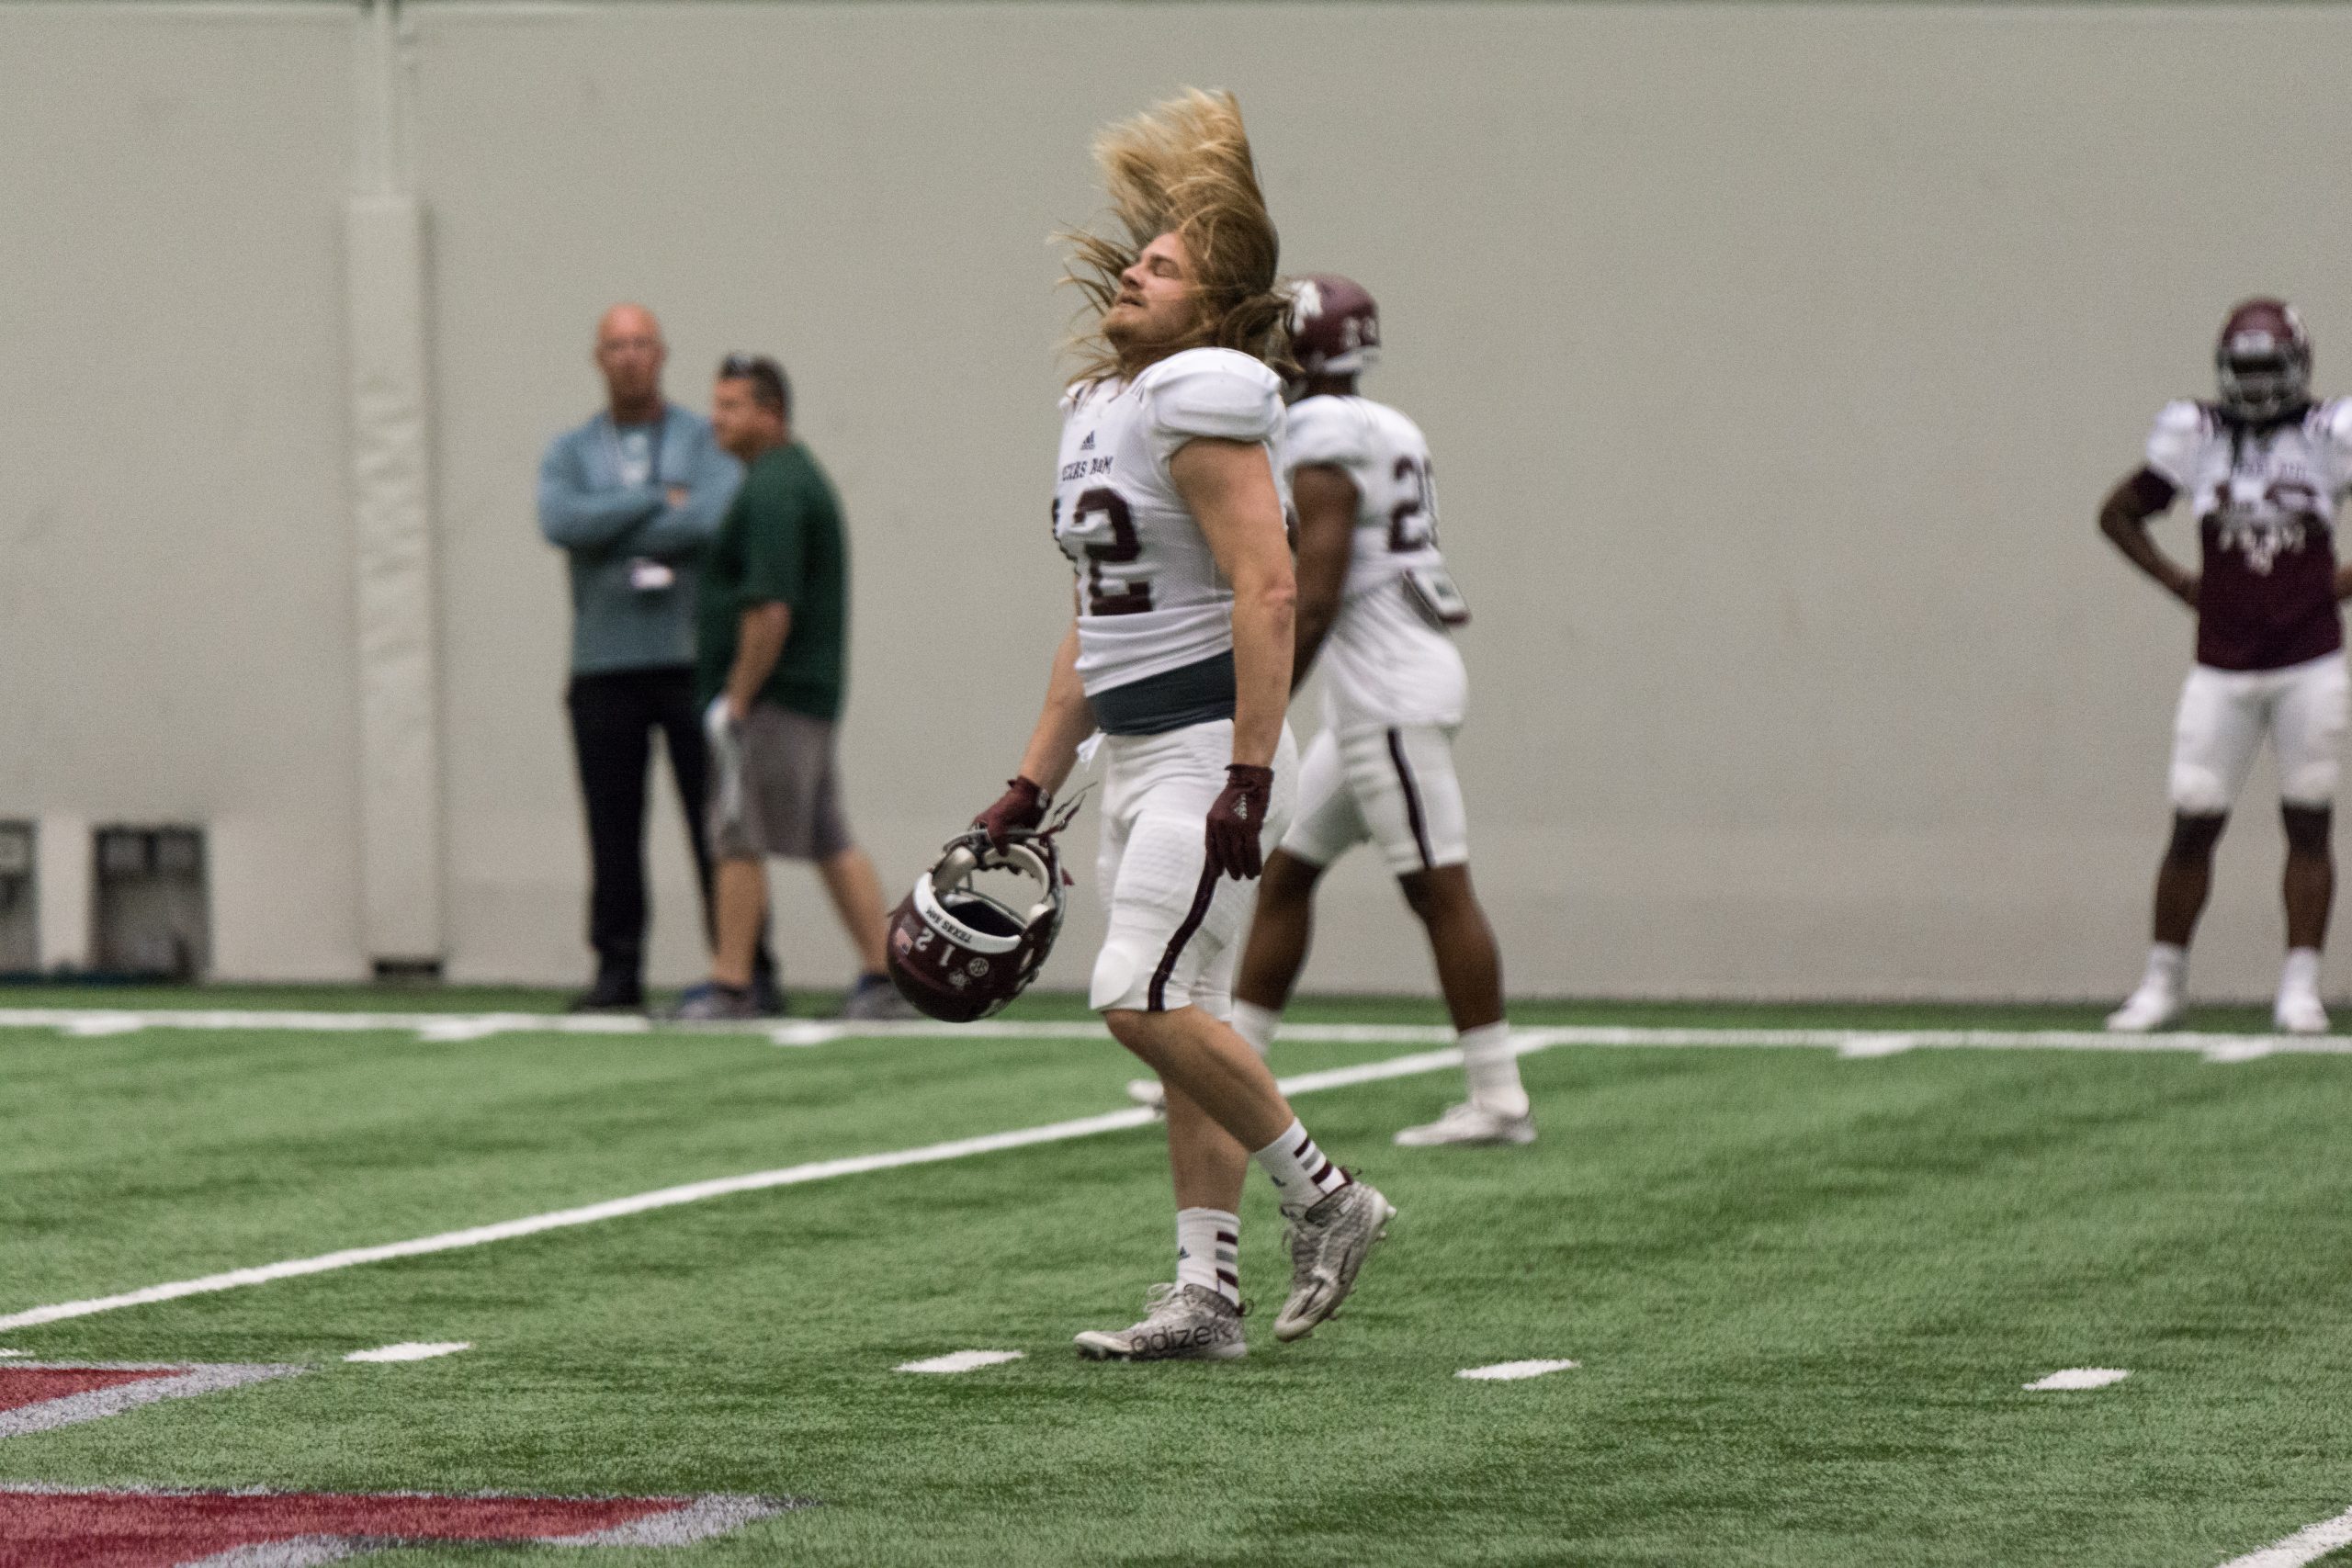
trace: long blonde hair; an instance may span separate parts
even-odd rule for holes
[[[1161,234],[1174,232],[1184,241],[1200,310],[1193,331],[1176,343],[1151,344],[1149,359],[1193,346],[1220,346],[1241,351],[1285,371],[1289,367],[1286,295],[1278,289],[1279,240],[1261,191],[1238,103],[1230,93],[1192,89],[1098,133],[1093,150],[1123,239],[1076,229],[1057,236],[1071,248],[1064,280],[1085,296],[1084,324],[1069,344],[1080,361],[1073,381],[1083,382],[1135,374],[1144,364],[1131,362],[1102,333],[1101,319],[1118,296],[1120,274],[1136,262],[1143,247]]]

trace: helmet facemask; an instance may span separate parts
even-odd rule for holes
[[[2216,358],[2222,407],[2232,417],[2243,423],[2260,423],[2274,420],[2308,402],[2309,364],[2290,352],[2278,351],[2234,353],[2226,347]]]
[[[2221,407],[2227,418],[2239,424],[2265,424],[2290,415],[2308,404],[2312,356],[2309,339],[2294,309],[2283,300],[2267,298],[2247,300],[2232,310],[2215,349]]]

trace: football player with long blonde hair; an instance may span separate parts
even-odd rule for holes
[[[1126,1329],[1080,1334],[1080,1353],[1098,1359],[1229,1359],[1245,1354],[1237,1266],[1238,1195],[1252,1160],[1273,1180],[1288,1225],[1294,1279],[1274,1331],[1284,1341],[1306,1335],[1342,1302],[1395,1211],[1382,1193],[1328,1160],[1306,1132],[1256,1052],[1227,1024],[1237,948],[1264,849],[1280,840],[1296,792],[1297,749],[1286,725],[1295,608],[1283,451],[1286,298],[1277,289],[1278,246],[1237,103],[1230,96],[1191,91],[1102,132],[1094,148],[1121,232],[1072,234],[1069,279],[1089,302],[1077,373],[1066,396],[1053,510],[1055,538],[1077,573],[1075,615],[1053,662],[1043,710],[1007,793],[977,819],[994,840],[1038,823],[1095,730],[1107,756],[1099,881],[1111,917],[1089,993],[1114,1035],[1163,1080],[1178,1218],[1177,1279],[1150,1292],[1145,1319]]]

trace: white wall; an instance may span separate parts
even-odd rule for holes
[[[640,297],[662,311],[684,400],[728,348],[775,351],[795,376],[805,433],[844,491],[855,540],[856,631],[845,759],[856,821],[894,883],[998,786],[1032,715],[1066,581],[1046,536],[1057,339],[1068,316],[1046,234],[1095,209],[1084,144],[1093,126],[1190,81],[1240,93],[1293,268],[1348,271],[1382,299],[1390,352],[1370,386],[1429,428],[1442,477],[1448,550],[1473,601],[1474,719],[1462,742],[1478,873],[1523,993],[2107,995],[2132,977],[2161,831],[2164,748],[2189,627],[2095,536],[2091,513],[2165,397],[2199,392],[2222,307],[2259,288],[2301,300],[2319,339],[2322,382],[2352,345],[2351,213],[2331,195],[2352,130],[2335,65],[2352,51],[2352,13],[2337,8],[1284,5],[616,6],[569,8],[426,4],[411,8],[414,183],[430,218],[451,974],[553,980],[580,975],[583,853],[559,700],[568,603],[529,506],[539,445],[594,402],[586,343],[603,305]],[[211,818],[225,974],[356,973],[353,696],[336,237],[350,137],[350,12],[0,8],[0,423],[24,458],[0,491],[0,816],[47,809]],[[2198,970],[2206,989],[2261,992],[2275,963],[2277,838],[2264,774],[2232,840]],[[1337,877],[1309,984],[1394,990],[1428,974],[1415,934],[1368,863]],[[847,964],[805,874],[785,872],[786,967],[812,983]],[[660,967],[675,978],[696,961],[685,863],[668,818],[659,825]],[[1094,925],[1089,910],[1053,973],[1077,984]]]

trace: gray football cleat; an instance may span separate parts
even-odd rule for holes
[[[1358,1274],[1371,1249],[1386,1236],[1386,1226],[1397,1211],[1378,1190],[1361,1180],[1354,1180],[1300,1214],[1291,1217],[1285,1241],[1293,1260],[1292,1290],[1275,1322],[1275,1337],[1283,1342],[1301,1338],[1335,1313],[1353,1290]]]
[[[1074,1337],[1080,1355],[1096,1360],[1227,1359],[1243,1358],[1248,1353],[1242,1327],[1242,1310],[1216,1292],[1195,1285],[1159,1284],[1149,1287],[1145,1319],[1122,1331],[1084,1331]]]
[[[1467,1101],[1452,1106],[1433,1122],[1402,1129],[1393,1136],[1396,1145],[1410,1147],[1451,1146],[1525,1145],[1536,1140],[1532,1112],[1510,1115]]]
[[[917,1020],[923,1016],[899,991],[893,982],[886,975],[868,975],[862,977],[845,998],[838,1016],[842,1020],[859,1021],[899,1021]]]
[[[762,1016],[757,999],[751,991],[707,981],[690,987],[682,993],[675,1006],[665,1015],[671,1021],[684,1022],[738,1021],[756,1019]]]
[[[1140,1077],[1129,1080],[1126,1086],[1126,1096],[1134,1102],[1150,1109],[1156,1115],[1164,1116],[1166,1111],[1165,1088],[1158,1077]]]

